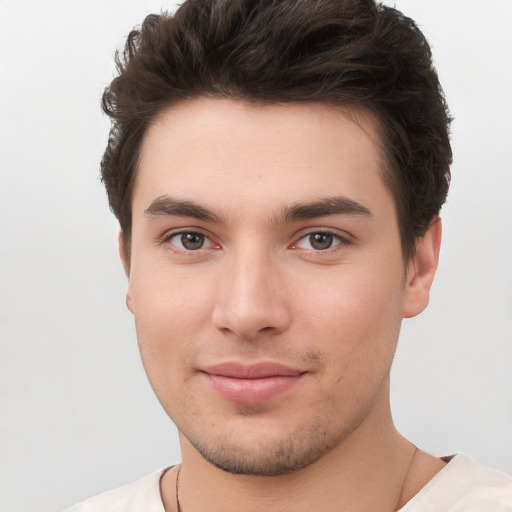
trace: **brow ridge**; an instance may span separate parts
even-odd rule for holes
[[[365,206],[345,196],[334,196],[310,202],[300,202],[284,208],[278,214],[273,217],[272,222],[277,225],[296,221],[336,215],[342,215],[372,217],[372,212]],[[183,200],[164,195],[154,199],[144,213],[150,217],[167,216],[174,216],[195,218],[199,220],[218,224],[222,223],[221,217],[210,210],[189,200]]]
[[[372,217],[373,215],[370,209],[363,205],[351,199],[344,196],[334,196],[307,203],[297,203],[283,209],[274,221],[277,223],[283,223],[320,217],[336,215],[344,215],[355,216]]]
[[[152,201],[149,207],[145,210],[144,214],[151,216],[174,216],[195,218],[199,220],[216,223],[221,223],[221,218],[210,210],[191,201],[174,198],[165,195],[159,197]]]

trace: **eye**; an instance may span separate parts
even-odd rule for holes
[[[171,235],[168,239],[168,243],[169,242],[179,250],[184,251],[197,251],[201,249],[209,248],[214,246],[213,242],[207,238],[204,234],[197,232],[182,232]]]
[[[328,232],[313,232],[301,238],[295,245],[296,248],[308,250],[320,251],[324,251],[330,249],[339,245],[343,242],[342,238],[332,233]]]

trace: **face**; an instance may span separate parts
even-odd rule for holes
[[[362,112],[335,110],[316,105],[251,106],[234,100],[196,99],[169,109],[150,127],[144,139],[133,198],[133,227],[127,303],[134,315],[143,363],[155,392],[183,438],[212,463],[230,472],[249,474],[278,474],[304,467],[343,444],[348,437],[386,409],[388,376],[402,317],[413,308],[408,290],[411,279],[403,261],[393,197],[381,179],[383,164],[372,120]]]

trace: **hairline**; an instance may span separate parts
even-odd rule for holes
[[[123,223],[120,219],[121,231],[126,261],[130,263],[133,205],[133,195],[137,180],[142,149],[150,128],[173,109],[183,104],[203,99],[232,100],[246,105],[252,108],[256,108],[302,104],[316,105],[338,111],[347,117],[366,133],[377,147],[380,160],[381,174],[381,179],[392,195],[404,263],[408,262],[413,256],[417,238],[412,243],[408,241],[401,218],[403,206],[399,198],[400,180],[397,175],[402,172],[398,163],[395,162],[390,150],[390,142],[386,142],[389,128],[382,115],[378,109],[366,104],[362,101],[344,102],[337,102],[330,100],[276,100],[257,98],[253,96],[233,95],[209,92],[167,101],[148,119],[139,127],[144,131],[134,152],[134,159],[133,170],[123,198],[123,212],[128,215],[123,215]]]

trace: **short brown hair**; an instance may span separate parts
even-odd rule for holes
[[[395,198],[403,252],[406,259],[413,254],[417,238],[422,236],[445,202],[450,180],[451,149],[449,139],[450,117],[432,60],[431,50],[424,36],[413,21],[395,9],[376,4],[373,0],[186,0],[175,14],[148,15],[140,28],[129,33],[124,52],[115,56],[119,73],[103,94],[103,109],[111,117],[112,127],[107,147],[101,163],[102,178],[107,190],[111,208],[119,220],[125,240],[129,245],[131,229],[131,200],[141,143],[148,126],[163,110],[183,100],[199,96],[222,97],[267,103],[300,102],[319,102],[335,105],[360,105],[372,112],[377,120],[385,150],[386,169],[384,177]]]

